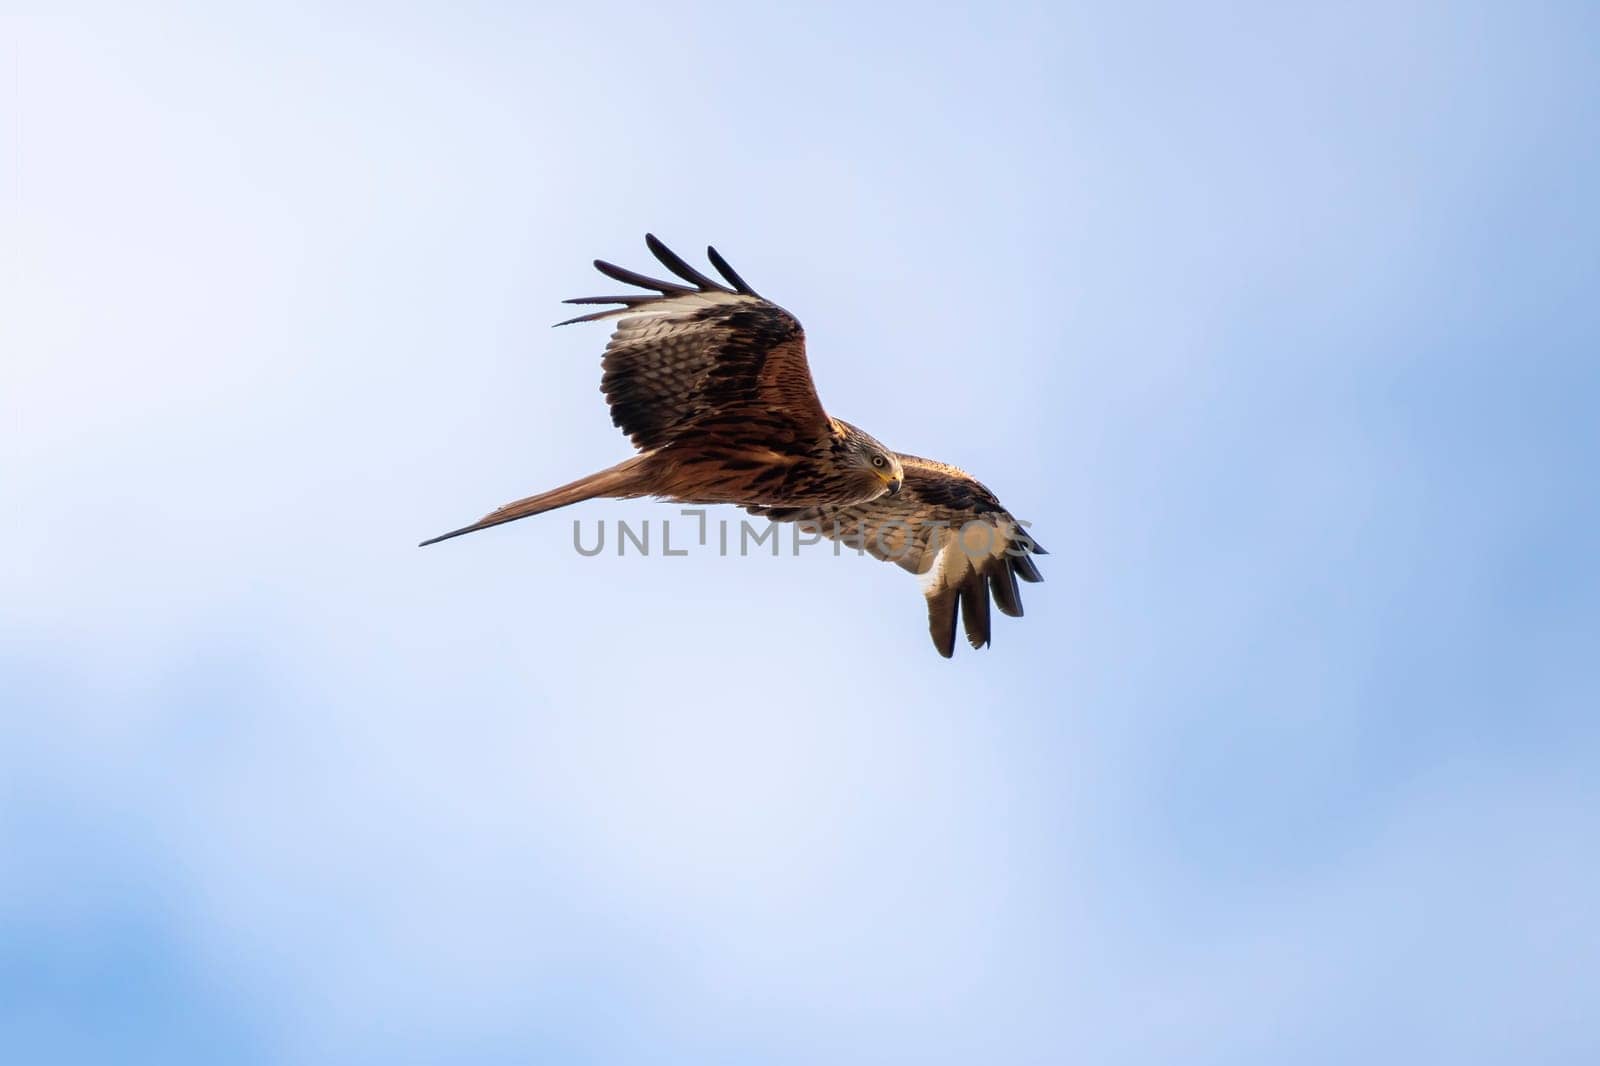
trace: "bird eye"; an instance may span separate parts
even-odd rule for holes
[[[885,459],[881,456],[874,456],[872,460],[873,466],[881,468],[885,465]]]

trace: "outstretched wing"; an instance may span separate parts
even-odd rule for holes
[[[1034,583],[1043,579],[1030,555],[1046,553],[986,487],[956,467],[909,455],[899,455],[905,477],[901,491],[862,504],[800,508],[748,507],[749,512],[778,521],[801,522],[819,533],[928,578],[925,585],[931,637],[941,656],[953,655],[958,609],[970,644],[976,649],[990,643],[990,599],[1007,616],[1022,617],[1018,579]]]
[[[615,422],[641,451],[694,440],[758,441],[772,448],[815,441],[826,435],[828,419],[815,390],[808,367],[802,328],[793,315],[758,295],[712,247],[707,255],[727,284],[718,283],[689,265],[652,235],[645,236],[648,248],[671,273],[689,284],[657,280],[597,259],[594,266],[611,279],[651,291],[647,294],[579,298],[564,302],[575,304],[619,304],[623,306],[583,315],[559,324],[614,319],[618,322],[604,355],[602,387]]]

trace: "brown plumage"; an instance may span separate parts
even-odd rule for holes
[[[801,326],[791,314],[760,296],[710,247],[707,256],[726,284],[704,275],[648,234],[645,243],[661,263],[682,282],[654,279],[599,260],[594,265],[606,276],[649,293],[573,299],[567,303],[620,305],[562,322],[618,321],[602,360],[602,387],[615,424],[628,435],[640,454],[568,485],[505,505],[470,525],[422,542],[426,545],[589,499],[653,496],[677,502],[735,504],[776,520],[812,523],[824,535],[853,542],[859,526],[864,550],[931,578],[927,592],[932,636],[942,655],[952,654],[958,605],[973,647],[989,643],[989,595],[1005,614],[1021,615],[1015,579],[1040,580],[1028,553],[1042,553],[987,489],[957,468],[893,452],[857,428],[827,415],[812,384]]]
[[[1036,582],[1043,580],[1030,555],[1046,553],[986,487],[955,466],[900,453],[905,485],[900,493],[859,503],[808,507],[750,506],[748,510],[776,521],[798,522],[813,532],[925,576],[931,638],[944,657],[953,655],[958,611],[970,644],[975,648],[986,646],[991,638],[989,599],[1006,615],[1021,618],[1023,611],[1017,581]]]

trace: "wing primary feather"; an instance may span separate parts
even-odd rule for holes
[[[989,644],[991,635],[989,590],[987,580],[982,572],[974,569],[968,575],[960,587],[962,621],[970,646],[977,649]]]
[[[646,234],[646,245],[659,261],[678,277],[691,283],[701,290],[727,292],[731,290],[700,272],[671,250],[662,242],[652,234]]]
[[[658,298],[651,296],[617,296],[613,297],[588,297],[566,299],[563,303],[575,305],[620,304],[622,307],[608,307],[603,310],[577,316],[554,324],[558,326],[599,320],[619,315],[643,304],[649,303]]]
[[[601,320],[614,317],[627,311],[628,307],[622,308],[607,308],[599,311],[581,315],[555,323],[554,326],[560,326]],[[630,303],[629,307],[634,306]]]
[[[564,299],[563,303],[576,305],[613,303],[633,306],[658,300],[660,297],[652,295],[629,294],[629,295],[583,297]]]
[[[597,270],[616,281],[648,289],[652,289],[665,294],[685,294],[695,291],[681,284],[652,278],[602,260],[596,259],[593,265]]]
[[[1022,554],[1020,555],[1007,555],[1011,568],[1022,580],[1032,583],[1037,583],[1043,580],[1042,575],[1028,555]]]
[[[947,659],[953,656],[956,636],[958,592],[957,588],[942,588],[928,594],[929,627],[930,635],[939,654]]]
[[[1015,574],[1010,566],[1003,562],[989,574],[990,590],[993,596],[995,604],[1002,613],[1010,617],[1022,617],[1024,613]]]
[[[754,296],[759,296],[753,289],[728,263],[714,247],[708,246],[707,255],[714,267],[738,293]]]

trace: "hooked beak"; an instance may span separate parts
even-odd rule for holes
[[[900,492],[903,482],[903,475],[895,477],[886,483],[886,493],[890,496],[895,496]]]

